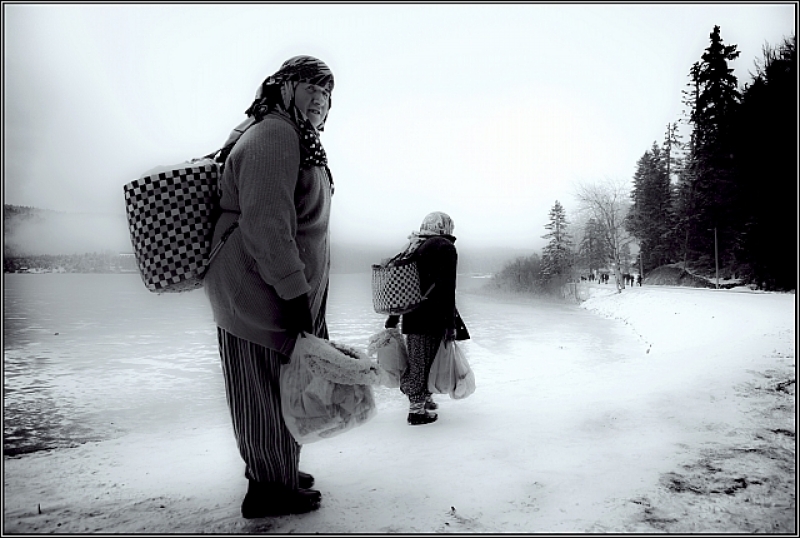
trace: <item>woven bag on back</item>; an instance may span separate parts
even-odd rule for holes
[[[219,171],[217,163],[209,157],[170,167],[164,167],[150,172],[124,186],[127,219],[135,256],[141,276],[147,289],[156,293],[190,291],[201,287],[203,277],[210,261],[235,226],[231,227],[212,253],[211,242],[219,205],[218,177]]]
[[[424,295],[421,291],[419,273],[416,262],[412,259],[399,259],[395,258],[385,263],[372,265],[372,288],[373,306],[376,313],[395,315],[408,313],[418,307],[425,299],[430,289]]]

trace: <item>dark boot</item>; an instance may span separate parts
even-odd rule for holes
[[[439,416],[435,413],[430,413],[426,411],[422,413],[408,413],[408,424],[413,425],[422,425],[431,423],[436,421]]]
[[[308,489],[314,486],[315,481],[314,477],[310,474],[302,472],[303,471],[298,471],[299,481],[299,487],[303,489]]]
[[[285,515],[306,513],[318,509],[321,501],[321,494],[318,490],[300,488],[296,490],[291,490],[282,484],[270,483],[260,483],[250,479],[248,486],[248,490],[242,503],[241,510],[242,516],[247,519],[280,516]]]

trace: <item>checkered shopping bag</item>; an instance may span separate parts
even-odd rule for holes
[[[124,186],[126,212],[132,244],[140,273],[147,289],[156,293],[189,291],[202,287],[202,280],[209,263],[233,228],[229,229],[221,242],[212,252],[211,244],[215,223],[219,211],[218,164],[211,158],[207,157],[170,167],[162,167],[150,172]]]
[[[422,293],[420,287],[420,279],[416,261],[412,259],[393,259],[385,263],[372,265],[372,294],[375,313],[395,315],[404,314],[413,310],[421,304],[430,292]]]

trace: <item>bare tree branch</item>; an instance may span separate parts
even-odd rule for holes
[[[614,271],[618,292],[625,288],[621,273],[620,252],[623,245],[630,243],[632,239],[625,230],[624,223],[630,207],[629,196],[630,186],[628,181],[607,179],[593,183],[581,183],[577,185],[575,196],[584,211],[589,212],[598,222],[602,223],[604,230],[604,238],[607,245]]]

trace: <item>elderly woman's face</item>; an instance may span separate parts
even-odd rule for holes
[[[315,128],[319,128],[327,114],[329,106],[330,94],[325,88],[310,83],[300,82],[297,86],[295,93],[295,103],[298,109],[303,112]]]

